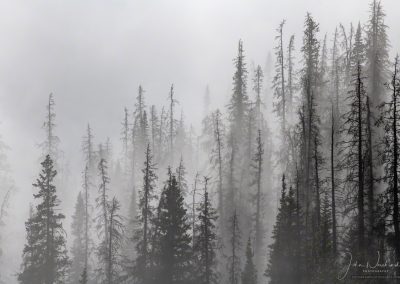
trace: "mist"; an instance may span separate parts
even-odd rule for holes
[[[10,169],[7,173],[11,190],[1,232],[0,245],[2,249],[0,274],[4,283],[18,283],[17,274],[21,272],[23,250],[26,239],[25,225],[36,189],[32,186],[39,174],[44,152],[39,146],[46,138],[46,109],[50,93],[54,95],[55,134],[59,139],[60,167],[63,177],[62,193],[58,192],[63,213],[67,216],[63,222],[68,251],[73,243],[71,229],[72,217],[77,196],[82,189],[82,173],[85,168],[85,159],[82,153],[82,143],[89,123],[93,131],[95,148],[109,138],[112,145],[112,161],[108,161],[111,177],[124,152],[121,136],[124,108],[128,109],[132,125],[139,85],[143,87],[146,107],[156,106],[159,115],[163,106],[169,107],[170,86],[174,86],[176,120],[183,118],[188,136],[192,125],[196,138],[204,139],[204,118],[219,108],[228,122],[227,108],[231,101],[235,68],[233,60],[237,57],[239,39],[243,42],[244,56],[248,73],[247,93],[252,102],[256,98],[252,81],[254,68],[259,65],[264,69],[263,100],[263,118],[268,124],[271,149],[266,150],[271,156],[269,178],[270,185],[264,187],[271,210],[262,217],[266,233],[263,249],[263,262],[257,274],[260,278],[267,267],[268,245],[272,243],[271,236],[279,204],[282,174],[286,171],[290,183],[294,183],[291,166],[283,166],[280,161],[282,149],[281,116],[274,110],[273,79],[276,60],[275,52],[277,29],[285,18],[284,35],[285,52],[290,36],[294,35],[295,69],[298,74],[303,66],[302,53],[304,22],[308,11],[321,28],[317,36],[320,43],[327,36],[327,51],[331,52],[334,31],[341,23],[348,30],[353,23],[355,29],[360,21],[364,32],[370,13],[369,3],[362,0],[245,1],[241,0],[223,1],[185,1],[181,0],[159,1],[72,1],[0,1],[0,133],[2,141],[10,148],[4,150]],[[399,4],[397,0],[385,0],[381,2],[386,15],[389,60],[392,62],[400,47]],[[214,178],[214,171],[207,168],[211,148],[199,148],[198,164],[186,160],[188,192],[192,189],[196,173]],[[192,151],[183,149],[169,164],[171,157],[158,161],[157,194],[161,193],[167,174],[167,167],[178,168],[180,156]],[[141,171],[144,156],[135,161],[137,165],[134,184],[138,202],[143,179]],[[111,179],[110,190],[118,196],[118,185],[126,181]],[[210,187],[214,207],[218,207],[215,181]],[[251,228],[243,228],[243,252]],[[128,212],[129,200],[120,200],[123,214]],[[209,87],[210,105],[207,109],[203,101]],[[97,195],[98,181],[94,177],[93,195]],[[6,188],[0,191],[0,199],[8,192]],[[142,156],[146,149],[143,145],[139,148]],[[239,256],[245,264],[245,253]],[[184,201],[190,203],[189,192]],[[287,124],[296,125],[295,119]],[[301,91],[295,91],[299,99]],[[266,279],[257,279],[264,284]],[[273,61],[268,63],[268,55]],[[271,74],[267,77],[268,67]]]

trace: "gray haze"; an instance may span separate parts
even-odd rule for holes
[[[6,257],[15,252],[10,260],[16,271],[19,267],[25,233],[24,225],[32,195],[32,183],[39,170],[38,161],[40,154],[37,144],[43,140],[44,132],[41,128],[44,119],[46,102],[51,91],[55,94],[57,133],[61,141],[60,147],[63,151],[71,169],[71,200],[75,200],[75,194],[79,190],[81,163],[81,140],[88,122],[92,125],[97,143],[110,137],[118,154],[120,144],[119,137],[124,106],[132,111],[138,85],[142,84],[146,92],[146,104],[165,105],[170,84],[174,82],[178,100],[186,118],[196,126],[200,125],[203,101],[206,85],[210,86],[212,106],[224,106],[231,92],[233,71],[232,58],[236,56],[238,39],[243,39],[248,66],[254,63],[264,67],[269,50],[273,53],[275,30],[282,19],[286,19],[286,41],[291,34],[297,34],[295,50],[299,51],[305,13],[309,10],[320,24],[322,38],[324,33],[331,35],[336,25],[341,22],[347,27],[350,23],[365,22],[368,15],[368,1],[362,0],[267,0],[207,0],[131,1],[117,0],[25,1],[0,1],[0,132],[4,140],[11,148],[8,154],[18,191],[10,201],[10,214],[6,221],[13,230],[5,239],[10,244],[5,250]],[[383,0],[393,54],[400,48],[400,29],[397,15],[400,10],[399,0]]]

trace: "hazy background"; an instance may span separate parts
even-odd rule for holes
[[[285,33],[286,45],[290,35],[296,33],[296,51],[300,50],[304,17],[308,10],[320,24],[320,38],[328,32],[328,43],[336,25],[341,22],[348,28],[350,23],[365,22],[368,16],[369,1],[365,0],[193,0],[129,0],[76,0],[22,1],[0,1],[0,133],[5,141],[11,148],[8,155],[19,191],[11,199],[10,215],[7,219],[7,232],[5,253],[8,261],[18,270],[25,236],[24,225],[28,210],[28,204],[32,197],[32,184],[39,170],[38,161],[40,151],[37,146],[43,139],[44,133],[42,127],[48,95],[52,91],[55,96],[57,119],[57,133],[61,141],[60,147],[64,152],[71,169],[71,196],[74,201],[80,184],[81,158],[81,141],[87,122],[91,123],[97,142],[103,142],[109,135],[118,154],[121,123],[125,106],[132,110],[139,83],[146,89],[146,104],[165,104],[171,82],[175,84],[176,95],[187,120],[198,127],[201,118],[203,101],[206,85],[210,86],[212,105],[224,106],[230,94],[233,71],[232,59],[236,56],[238,39],[243,39],[248,66],[253,62],[264,67],[268,52],[273,53],[275,30],[282,19],[286,19]],[[399,22],[400,2],[396,0],[383,0],[393,55],[400,49],[400,31]]]

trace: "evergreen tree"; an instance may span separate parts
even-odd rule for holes
[[[57,213],[60,202],[57,197],[56,188],[53,183],[57,173],[54,169],[53,161],[48,154],[42,164],[42,170],[36,182],[32,185],[40,191],[33,196],[38,202],[35,212],[30,217],[26,223],[27,239],[23,252],[23,262],[21,267],[21,271],[18,275],[18,279],[20,283],[41,284],[65,283],[66,274],[70,263],[67,255],[66,246],[65,233],[62,225],[62,221],[65,217],[62,213]]]
[[[58,167],[59,150],[58,148],[60,141],[59,137],[55,133],[55,129],[56,125],[55,122],[56,114],[54,109],[55,107],[54,94],[50,93],[48,98],[48,102],[46,106],[46,118],[43,124],[43,128],[45,129],[46,133],[46,137],[43,143],[39,144],[42,149],[44,159],[48,154],[54,162],[55,167]]]
[[[298,277],[298,268],[299,248],[296,237],[297,239],[299,236],[299,224],[294,221],[298,212],[296,209],[296,202],[294,198],[294,193],[292,187],[290,189],[288,195],[286,191],[286,184],[285,175],[282,176],[282,188],[279,206],[275,224],[272,235],[273,242],[270,246],[270,254],[269,263],[266,271],[265,276],[269,277],[271,284],[280,283],[303,283]]]
[[[251,195],[252,199],[251,202],[252,206],[255,210],[253,216],[254,227],[255,241],[255,262],[258,267],[261,263],[261,253],[263,249],[263,244],[264,232],[262,218],[263,199],[262,184],[263,163],[264,147],[261,134],[261,130],[258,130],[257,141],[257,146],[256,151],[254,155],[252,163],[253,173],[254,176],[250,185],[255,187],[255,192]]]
[[[288,115],[287,120],[288,118],[289,123],[292,123],[293,118],[294,110],[294,97],[296,89],[296,75],[294,63],[294,51],[295,53],[294,44],[295,37],[293,34],[290,38],[287,50],[287,70],[288,74],[287,79],[287,111]]]
[[[228,258],[228,278],[230,284],[236,284],[240,283],[241,266],[240,261],[240,252],[242,244],[241,243],[241,234],[239,226],[238,216],[235,209],[233,214],[229,223],[230,243],[229,242],[230,248],[229,247],[230,252]]]
[[[72,259],[72,263],[69,275],[70,283],[77,283],[79,280],[83,272],[83,268],[86,272],[87,263],[87,259],[85,254],[86,250],[85,231],[85,208],[84,199],[82,196],[81,192],[79,192],[76,203],[75,208],[75,212],[73,216],[72,227],[72,234],[74,238],[71,250]]]
[[[187,195],[188,189],[187,183],[185,177],[187,173],[186,170],[183,160],[183,159],[182,155],[179,164],[179,165],[176,169],[176,177],[179,189],[184,197]]]
[[[394,63],[394,69],[391,82],[387,86],[391,92],[390,99],[380,105],[381,115],[378,121],[378,125],[382,127],[385,133],[381,143],[383,146],[379,154],[384,167],[384,173],[383,178],[387,186],[386,190],[384,193],[385,207],[390,218],[390,225],[393,231],[389,233],[389,244],[394,247],[395,257],[398,262],[400,259],[400,250],[399,205],[399,195],[398,191],[399,181],[399,164],[400,144],[399,140],[400,107],[400,77],[398,73],[399,71],[399,57],[397,56]]]
[[[176,177],[169,171],[169,178],[163,190],[159,205],[158,228],[156,243],[155,259],[156,263],[156,283],[175,284],[182,284],[190,282],[192,278],[191,271],[192,271],[191,262],[192,259],[191,238],[189,234],[190,226],[187,219],[186,209],[184,208],[183,197],[177,183]]]
[[[196,232],[194,246],[194,253],[195,261],[194,265],[195,271],[195,284],[206,284],[219,283],[216,268],[216,261],[217,239],[215,223],[217,219],[217,214],[211,203],[208,192],[208,178],[204,176],[204,190],[203,199],[198,208],[198,224],[196,227]]]
[[[349,103],[349,110],[342,115],[341,133],[343,134],[344,139],[339,143],[341,156],[343,157],[339,164],[339,168],[346,171],[344,181],[349,194],[347,200],[344,201],[347,207],[353,208],[356,207],[357,229],[356,228],[357,236],[353,243],[358,245],[357,252],[363,258],[365,247],[365,223],[364,216],[365,210],[364,206],[365,198],[365,175],[364,171],[365,167],[364,163],[364,159],[366,152],[367,139],[366,130],[366,112],[367,108],[366,103],[366,95],[362,73],[361,65],[359,64],[356,73],[353,78],[353,89],[349,91],[347,100]]]
[[[273,80],[274,95],[276,100],[274,104],[275,110],[280,118],[281,124],[281,131],[285,133],[286,125],[287,101],[285,89],[286,85],[285,76],[285,59],[284,55],[283,34],[283,28],[285,24],[285,19],[280,24],[277,30],[278,34],[275,38],[278,42],[277,46],[275,48],[276,59],[275,68],[276,73]]]
[[[372,0],[370,7],[370,16],[366,28],[366,60],[367,88],[369,94],[371,94],[371,102],[373,107],[377,107],[383,100],[385,95],[384,83],[388,80],[388,39],[386,31],[387,27],[385,23],[385,13],[383,10],[381,2],[377,0]]]
[[[253,260],[254,255],[251,243],[251,239],[249,238],[247,243],[246,254],[246,261],[242,275],[241,280],[242,278],[242,284],[257,284],[257,271],[256,266]]]
[[[150,275],[150,265],[151,261],[150,256],[150,251],[151,225],[155,217],[154,212],[153,203],[156,198],[154,193],[155,183],[157,179],[155,171],[156,169],[153,161],[153,157],[151,153],[150,144],[148,144],[145,156],[144,168],[142,169],[143,177],[143,185],[140,194],[139,206],[140,212],[137,218],[138,224],[141,228],[135,232],[134,240],[135,240],[137,244],[136,246],[137,256],[134,267],[134,276],[139,282],[144,284],[149,283]]]
[[[242,134],[246,132],[246,118],[248,111],[249,101],[246,88],[247,86],[247,72],[246,63],[244,62],[244,58],[243,44],[240,39],[238,47],[238,54],[234,61],[236,69],[233,78],[233,92],[228,109],[229,111],[229,116],[231,124],[231,128],[230,130],[234,136],[236,143],[240,143]]]

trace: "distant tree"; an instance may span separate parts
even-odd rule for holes
[[[294,63],[295,58],[294,57],[294,53],[295,51],[294,46],[294,42],[295,38],[293,34],[290,38],[287,50],[287,69],[288,74],[287,79],[287,109],[289,122],[293,123],[292,122],[294,114],[294,97],[296,89],[296,73]]]
[[[275,75],[273,79],[273,84],[275,101],[274,106],[277,113],[280,119],[281,123],[281,131],[285,133],[286,125],[287,101],[286,92],[285,87],[286,89],[285,68],[285,61],[283,39],[283,28],[285,24],[285,19],[280,24],[277,30],[278,35],[274,38],[278,42],[275,48],[276,61],[275,66]]]
[[[142,170],[143,176],[143,185],[140,192],[139,209],[139,214],[137,218],[139,229],[135,233],[134,239],[136,243],[136,249],[137,255],[134,266],[134,272],[133,274],[140,283],[149,283],[150,275],[150,262],[151,264],[150,253],[151,225],[155,217],[154,212],[153,204],[156,197],[154,193],[155,183],[157,179],[155,171],[156,170],[151,151],[150,144],[148,144],[145,156],[144,166]]]
[[[188,187],[186,179],[187,172],[184,164],[183,158],[182,155],[178,166],[176,169],[176,177],[179,189],[184,197],[187,195],[188,191]]]
[[[26,223],[27,239],[23,252],[23,262],[21,267],[21,271],[18,275],[19,283],[42,284],[64,283],[68,268],[70,263],[67,255],[66,246],[65,233],[62,225],[62,221],[65,217],[62,213],[57,213],[60,202],[57,197],[56,192],[56,188],[53,183],[55,177],[57,173],[54,169],[53,162],[49,154],[41,164],[42,170],[36,182],[32,185],[40,191],[33,196],[38,202],[35,211],[30,217]]]
[[[175,144],[174,146],[175,135],[177,128],[177,123],[175,117],[175,105],[177,104],[177,100],[174,97],[174,86],[172,83],[170,90],[168,98],[169,102],[169,111],[168,116],[169,114],[168,123],[168,134],[169,152],[170,158],[169,156],[169,161],[172,166],[174,162],[174,158]]]
[[[76,203],[74,215],[72,217],[72,228],[73,242],[71,250],[72,259],[72,263],[69,275],[69,279],[70,283],[76,283],[79,281],[84,269],[87,274],[87,256],[85,255],[86,251],[86,245],[85,236],[86,238],[85,229],[85,208],[84,199],[82,196],[81,192],[79,192]]]
[[[239,226],[238,216],[235,210],[230,220],[229,225],[230,240],[229,245],[230,246],[229,250],[230,252],[228,256],[228,278],[230,284],[236,284],[240,283],[241,268],[240,257],[241,245],[242,247],[241,240],[241,234]]]
[[[387,27],[385,23],[385,13],[383,10],[381,2],[377,0],[372,0],[370,7],[370,14],[368,22],[366,26],[366,73],[368,77],[366,87],[369,94],[371,94],[371,103],[374,108],[380,104],[384,98],[385,92],[384,84],[388,79],[388,68],[389,64],[388,55],[388,46],[389,46],[387,34]]]
[[[242,278],[242,284],[257,284],[257,272],[256,265],[253,260],[254,255],[251,243],[251,239],[249,238],[247,243],[246,254],[246,262],[243,270],[241,280]]]
[[[262,117],[262,99],[261,95],[263,91],[263,81],[264,75],[262,69],[260,65],[258,65],[254,71],[253,86],[253,90],[254,90],[256,94],[255,105],[255,111],[256,127],[260,129],[262,122],[263,118]]]
[[[204,176],[204,188],[203,199],[198,208],[198,224],[196,227],[196,233],[194,245],[194,253],[195,261],[194,265],[195,273],[195,284],[213,284],[219,283],[216,267],[216,261],[217,239],[215,223],[217,219],[217,214],[211,203],[208,192],[208,178]]]
[[[238,143],[243,140],[241,138],[243,133],[246,133],[246,116],[248,112],[249,100],[247,94],[247,71],[244,54],[243,47],[243,43],[240,39],[238,46],[238,54],[234,61],[235,65],[235,72],[233,78],[233,93],[228,107],[229,115],[230,123],[231,121],[230,131],[234,137],[235,143]]]
[[[264,232],[262,218],[263,198],[262,182],[263,166],[264,146],[262,138],[261,130],[258,130],[256,151],[255,152],[252,162],[253,175],[251,184],[250,185],[255,187],[255,191],[252,195],[251,204],[254,209],[253,220],[254,224],[255,244],[255,262],[257,266],[261,265],[261,255],[263,248],[263,244]]]
[[[46,135],[45,141],[39,145],[42,149],[44,159],[48,154],[54,162],[55,167],[58,168],[59,151],[58,147],[60,142],[60,140],[55,133],[55,129],[56,125],[55,122],[56,114],[54,109],[55,105],[54,96],[51,92],[48,98],[48,102],[46,106],[46,116],[45,120],[43,124],[43,128],[45,129]]]
[[[225,129],[222,119],[222,115],[220,111],[216,110],[212,115],[213,121],[213,136],[214,146],[212,150],[210,159],[213,166],[217,171],[218,187],[217,191],[218,197],[218,211],[221,217],[221,219],[224,218],[224,203],[223,184],[224,177],[223,179],[224,170],[223,157],[225,145],[224,141]]]

